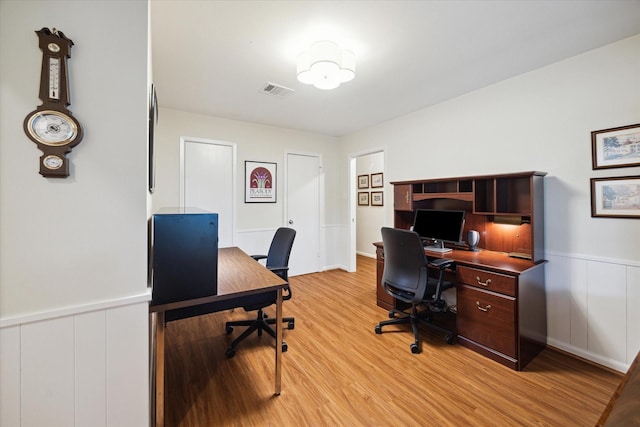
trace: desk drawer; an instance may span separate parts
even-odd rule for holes
[[[460,282],[468,285],[492,291],[506,294],[512,296],[516,297],[516,279],[515,277],[473,268],[462,266],[458,266],[457,269],[458,278]]]
[[[458,285],[457,290],[457,324],[458,334],[470,340],[513,358],[517,358],[516,345],[516,300],[512,297],[497,294],[466,285]]]

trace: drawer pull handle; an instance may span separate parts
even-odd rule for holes
[[[484,286],[487,287],[491,284],[491,279],[487,279],[486,282],[482,282],[479,276],[476,276],[476,278],[478,285]]]
[[[491,305],[486,305],[488,306],[484,307],[481,306],[479,301],[476,301],[477,307],[480,311],[487,312],[491,309]]]

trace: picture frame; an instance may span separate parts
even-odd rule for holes
[[[593,170],[600,169],[640,166],[640,124],[631,125],[606,129],[591,132],[592,146],[592,166]]]
[[[383,173],[374,173],[376,174],[371,174],[371,188],[381,188],[384,186],[383,179]]]
[[[358,192],[358,206],[369,206],[369,192]]]
[[[153,83],[150,88],[149,96],[148,135],[148,189],[149,193],[153,193],[155,189],[155,171],[154,146],[155,130],[158,120],[158,113],[157,94],[155,85]]]
[[[371,206],[382,206],[384,205],[383,198],[383,192],[381,191],[377,191],[375,192],[371,192]]]
[[[626,176],[622,177],[598,178],[591,178],[591,199],[592,217],[625,218],[640,218],[640,176]]]
[[[254,161],[245,161],[245,203],[277,203],[277,163]]]
[[[358,175],[358,189],[368,189],[369,187],[369,175]]]

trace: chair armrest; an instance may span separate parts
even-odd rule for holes
[[[289,268],[287,267],[280,267],[271,266],[267,267],[270,271],[280,276],[281,276],[281,273],[287,273]],[[287,280],[286,275],[284,279],[285,280]]]
[[[439,258],[441,259],[437,259],[430,261],[429,262],[429,266],[440,269],[441,270],[445,269],[450,268],[455,264],[455,261],[451,259]]]
[[[251,257],[252,258],[257,261],[262,259],[266,259],[267,257],[267,255],[250,255]]]
[[[288,283],[288,267],[277,267],[269,266],[271,267],[267,267],[270,271],[274,273],[280,277]],[[291,299],[291,290],[289,286],[288,285],[282,290],[286,293],[283,294],[283,300],[286,300]]]

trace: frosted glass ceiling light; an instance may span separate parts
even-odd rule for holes
[[[306,84],[312,84],[317,88],[326,90],[337,88],[340,84],[352,80],[355,76],[355,56],[352,51],[340,49],[337,44],[329,41],[321,41],[313,44],[307,51],[303,52],[298,56],[297,63],[297,76],[299,81]]]

